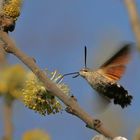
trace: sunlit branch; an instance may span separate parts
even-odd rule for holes
[[[71,97],[71,98],[64,94],[55,84],[51,82],[51,80],[47,78],[45,74],[37,65],[35,61],[32,57],[30,57],[24,53],[18,48],[16,46],[12,39],[9,36],[6,32],[0,31],[0,38],[4,41],[6,45],[3,45],[3,49],[4,48],[6,52],[11,53],[21,60],[26,66],[30,68],[35,75],[40,79],[46,88],[46,89],[52,93],[52,95],[58,97],[67,107],[67,112],[76,116],[85,122],[88,127],[95,130],[100,133],[107,137],[112,138],[115,136],[107,130],[99,120],[95,119],[83,110],[79,105],[75,99],[76,98]],[[101,125],[98,124],[100,123]]]
[[[134,33],[137,44],[139,50],[140,52],[140,26],[139,15],[138,14],[136,5],[135,0],[124,0],[125,6],[128,12],[129,17],[132,29]]]
[[[13,104],[12,100],[9,100],[8,97],[5,97],[4,100],[3,112],[4,120],[4,140],[11,140],[13,135],[13,130],[12,115],[12,104],[13,106],[12,102]]]

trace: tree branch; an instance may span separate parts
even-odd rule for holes
[[[3,111],[4,113],[3,112],[4,118],[4,140],[11,140],[13,135],[13,130],[12,115],[12,110],[13,104],[12,100],[10,100],[8,96],[5,96],[4,101]]]
[[[10,38],[6,32],[0,31],[0,37],[5,43],[5,45],[3,45],[4,50],[9,53],[11,53],[21,60],[26,66],[30,68],[35,75],[42,81],[47,90],[51,92],[54,96],[58,97],[69,109],[67,112],[76,116],[85,122],[88,127],[93,129],[107,137],[112,138],[115,136],[108,131],[108,130],[103,127],[103,125],[98,126],[97,121],[97,120],[93,118],[87,113],[82,109],[76,101],[75,99],[71,98],[70,98],[61,91],[55,84],[51,82],[51,80],[47,78],[44,72],[39,68],[35,62],[35,60],[24,53],[18,48],[16,48],[16,46],[12,39]],[[96,127],[97,126],[99,127]]]
[[[134,34],[137,44],[139,50],[140,52],[140,24],[139,17],[136,6],[135,1],[136,0],[124,0],[125,7],[127,8],[128,13],[132,29],[134,33]]]

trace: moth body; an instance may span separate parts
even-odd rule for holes
[[[99,94],[103,95],[106,99],[115,101],[114,102],[114,104],[118,104],[119,105],[123,108],[126,107],[131,104],[132,96],[128,94],[128,91],[123,88],[124,87],[120,85],[117,83],[119,79],[120,80],[124,73],[126,69],[126,65],[129,61],[130,60],[131,48],[132,44],[128,43],[129,44],[124,44],[120,50],[116,53],[102,65],[96,70],[89,69],[86,64],[86,62],[87,50],[85,46],[85,67],[78,72],[70,73],[63,75],[63,77],[67,75],[75,74],[77,75],[72,78],[75,78],[79,76],[79,75],[85,79],[89,83],[92,88],[96,90]]]
[[[132,96],[128,94],[127,90],[126,90],[119,84],[114,80],[110,78],[105,75],[104,74],[102,70],[103,69],[99,69],[95,71],[91,70],[88,68],[83,68],[85,69],[81,69],[79,73],[81,77],[83,77],[89,84],[92,88],[96,90],[99,94],[103,95],[106,99],[110,101],[111,100],[115,101],[114,102],[114,104],[119,104],[122,108],[126,107],[131,104]]]

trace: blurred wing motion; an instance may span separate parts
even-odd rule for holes
[[[126,44],[112,57],[101,66],[99,70],[101,71],[102,75],[104,75],[104,76],[108,82],[105,82],[106,85],[105,88],[103,88],[101,92],[102,94],[110,99],[112,99],[114,100],[114,104],[118,104],[123,108],[131,104],[132,96],[128,94],[127,90],[125,90],[122,86],[115,82],[120,79],[125,71],[126,67],[126,65],[129,61],[130,60],[131,48],[132,44]],[[113,79],[113,83],[112,81]]]
[[[92,105],[92,108],[96,114],[100,114],[106,111],[109,106],[110,106],[111,100],[105,96],[101,94],[98,92],[95,94],[94,95],[92,99],[91,105],[92,103],[91,107]]]
[[[131,50],[131,45],[133,44],[127,44],[121,48],[116,54],[103,64],[100,68],[104,74],[106,76],[111,79],[116,81],[120,79],[125,71],[126,67],[125,65],[129,62],[130,58]]]

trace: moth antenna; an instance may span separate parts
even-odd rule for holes
[[[70,75],[79,74],[79,72],[75,72],[71,73],[68,73],[63,75],[62,77],[64,77]]]
[[[73,78],[78,78],[76,77],[80,76],[79,72],[78,74],[72,77]]]
[[[87,47],[85,45],[85,59],[84,57],[85,64],[85,68],[87,68]]]
[[[69,73],[62,75],[60,79],[59,78],[59,82],[61,80],[66,76],[71,75],[76,75],[77,78],[77,74],[79,77],[79,72],[72,72],[74,73]],[[74,77],[76,76],[72,76]]]

